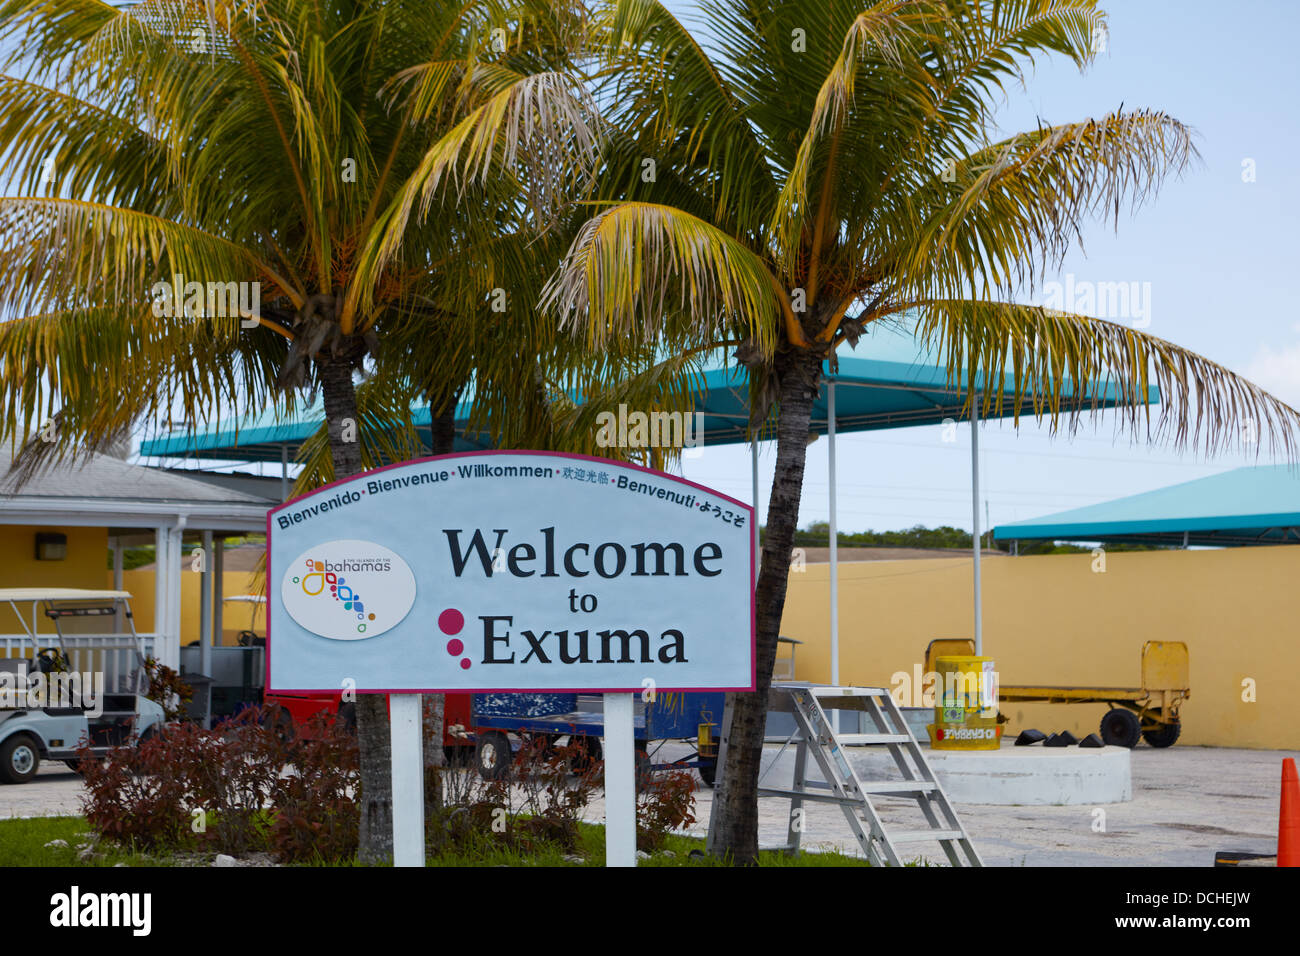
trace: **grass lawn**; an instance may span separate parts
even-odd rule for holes
[[[96,857],[85,861],[79,860],[77,846],[92,841],[85,818],[64,816],[0,820],[0,867],[49,866],[78,866],[111,867],[120,863],[130,866],[163,866],[196,865],[193,858],[179,859],[166,855],[154,856],[104,844],[96,846]],[[580,864],[565,860],[566,852],[558,849],[526,855],[502,849],[489,848],[473,853],[451,853],[429,858],[428,865],[436,867],[529,866],[604,866],[604,827],[599,825],[581,824],[582,848],[575,854],[585,861]],[[640,866],[722,866],[722,862],[709,858],[690,857],[691,850],[704,850],[704,840],[681,836],[668,836],[665,847],[671,854],[660,852],[638,862]],[[776,852],[766,852],[761,855],[760,866],[844,867],[869,865],[863,859],[835,853],[807,853],[792,857]],[[62,839],[68,846],[47,848],[46,843]]]

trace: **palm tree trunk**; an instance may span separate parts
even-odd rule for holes
[[[360,757],[361,803],[359,858],[363,863],[381,863],[392,856],[391,737],[386,695],[360,693],[356,702],[357,733]],[[359,474],[363,471],[359,442],[355,440],[344,441],[345,424],[350,424],[348,432],[355,432],[358,416],[351,364],[348,360],[328,360],[322,362],[319,369],[330,448],[336,481]]]
[[[775,368],[780,382],[777,433],[777,458],[768,511],[760,572],[755,594],[757,634],[757,691],[730,695],[731,717],[725,761],[714,796],[708,838],[709,853],[742,865],[756,862],[758,850],[758,782],[769,693],[788,582],[789,566],[794,534],[797,527],[812,409],[820,384],[822,358],[802,352],[790,352],[778,357]]]

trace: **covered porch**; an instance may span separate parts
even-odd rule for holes
[[[223,543],[226,537],[264,533],[266,511],[279,502],[97,454],[45,470],[20,487],[10,472],[10,456],[7,448],[0,456],[0,587],[54,587],[129,590],[124,557],[128,547],[151,546],[156,556],[148,593],[139,593],[143,572],[129,572],[136,590],[132,591],[134,624],[146,652],[173,669],[181,669],[182,579],[187,572],[199,578],[200,673],[210,674],[213,637],[223,632],[222,605]],[[61,622],[73,668],[110,671],[114,663],[96,649],[117,643],[131,628],[120,611],[114,615]],[[0,608],[0,658],[27,657],[33,653],[33,635],[41,647],[56,643],[55,628],[34,605],[23,610],[22,621],[8,605]]]

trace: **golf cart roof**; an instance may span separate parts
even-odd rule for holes
[[[0,601],[57,601],[130,599],[132,595],[128,591],[64,588],[16,588],[0,589]]]

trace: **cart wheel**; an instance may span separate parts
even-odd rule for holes
[[[503,778],[508,774],[512,760],[512,752],[509,740],[506,734],[495,730],[489,730],[478,735],[476,750],[476,763],[479,774],[484,780],[495,780]]]
[[[573,774],[580,776],[587,773],[591,767],[602,759],[603,753],[600,739],[593,737],[570,736],[570,746],[574,752],[570,768]]]
[[[696,768],[705,786],[712,788],[715,783],[717,764],[716,758],[706,761]]]
[[[1132,749],[1137,745],[1141,735],[1141,726],[1139,717],[1131,711],[1121,708],[1112,708],[1102,719],[1100,725],[1100,735],[1104,743],[1108,745],[1121,746]]]
[[[1173,745],[1179,738],[1181,726],[1180,722],[1176,717],[1172,723],[1161,725],[1154,729],[1142,732],[1142,737],[1151,747],[1165,748]]]
[[[0,779],[9,784],[20,784],[28,782],[35,776],[40,764],[40,754],[32,738],[24,734],[16,734],[0,745]]]

